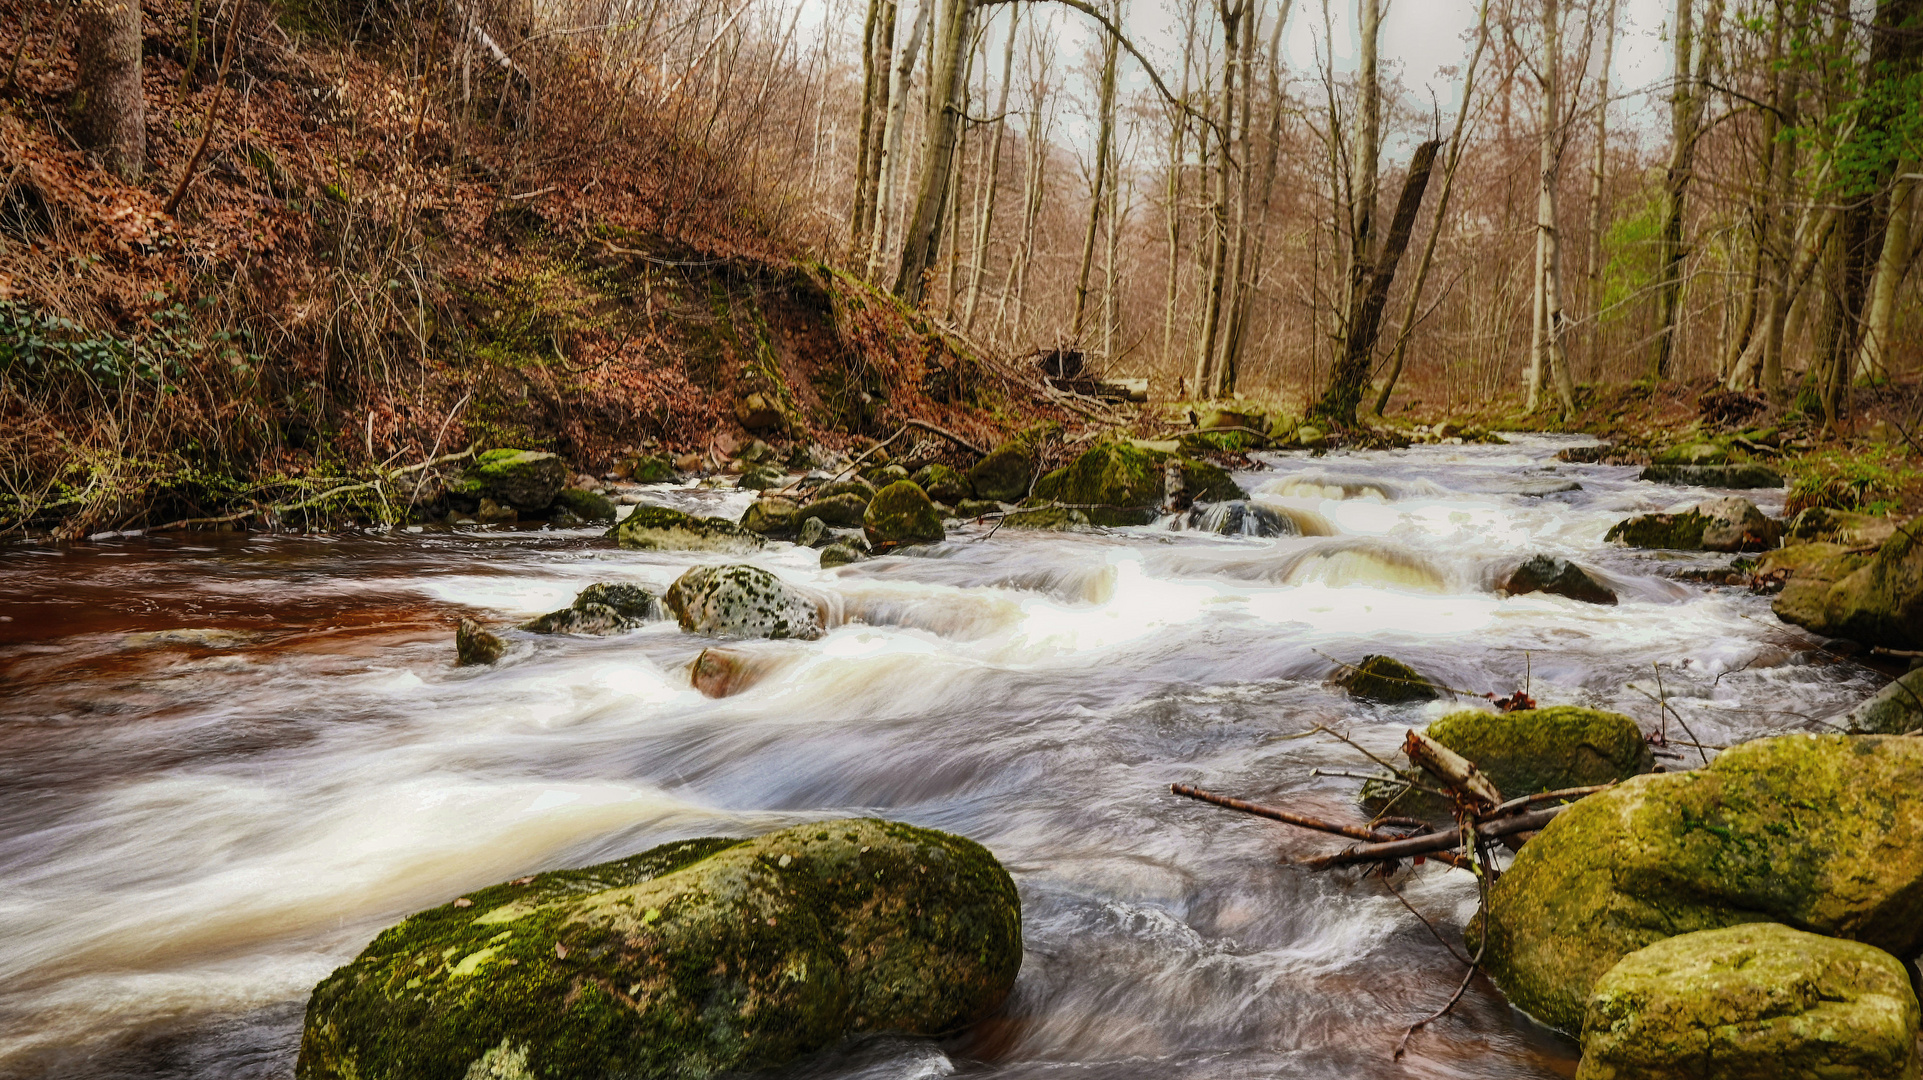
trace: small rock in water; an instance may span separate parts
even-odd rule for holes
[[[1639,479],[1658,483],[1730,489],[1770,489],[1781,488],[1784,482],[1781,474],[1767,466],[1756,464],[1739,464],[1735,465],[1650,465],[1640,474]]]
[[[1331,684],[1347,691],[1352,697],[1389,704],[1434,700],[1441,694],[1429,680],[1407,665],[1388,656],[1369,655],[1353,666],[1341,668],[1330,680]]]
[[[1228,500],[1193,508],[1189,516],[1190,527],[1195,530],[1230,536],[1270,537],[1300,535],[1295,521],[1264,505],[1246,500]]]
[[[703,650],[690,665],[691,684],[708,698],[723,698],[745,691],[796,658],[789,656],[781,656],[741,649],[716,647]]]
[[[484,497],[480,500],[478,509],[474,515],[474,520],[480,524],[502,524],[518,522],[518,513],[515,509],[497,504],[493,499]]]
[[[1917,1037],[1919,1009],[1904,963],[1880,949],[1771,923],[1751,923],[1670,937],[1626,956],[1599,980],[1587,1003],[1577,1080],[1696,1080],[1700,1078],[1806,1078],[1826,1080],[1914,1080],[1918,1075]]]
[[[565,488],[555,496],[554,513],[558,516],[564,509],[580,522],[595,523],[613,523],[616,519],[615,503],[597,492],[578,487]]]
[[[1661,513],[1640,515],[1620,522],[1609,530],[1604,539],[1640,548],[1679,550],[1711,550],[1727,552],[1765,550],[1774,544],[1781,531],[1781,523],[1768,518],[1749,501],[1735,495],[1705,501],[1687,511],[1676,514]]]
[[[910,544],[939,542],[945,538],[942,516],[924,491],[909,480],[900,480],[879,491],[866,509],[863,519],[864,532],[872,547],[879,551]]]
[[[586,636],[607,636],[630,629],[631,623],[610,606],[597,603],[578,603],[574,606],[540,616],[521,625],[520,629],[535,633]]]
[[[1618,782],[1651,771],[1654,755],[1635,719],[1622,714],[1572,706],[1553,706],[1501,712],[1471,709],[1452,712],[1432,722],[1425,730],[1429,737],[1472,762],[1507,797]],[[1445,801],[1423,792],[1411,792],[1396,801],[1396,813],[1447,818],[1451,809]],[[1401,795],[1400,785],[1372,782],[1363,789],[1364,800],[1376,801]]]
[[[819,517],[808,517],[802,524],[797,536],[797,543],[808,548],[822,548],[833,541],[828,526]]]
[[[457,666],[469,666],[488,665],[495,663],[505,651],[506,643],[503,639],[487,630],[478,622],[470,618],[462,618],[458,623],[456,632]]]
[[[966,477],[977,497],[988,500],[1015,501],[1027,496],[1034,469],[1034,456],[1027,446],[1018,442],[1010,442],[996,448],[967,470]]]
[[[838,541],[823,548],[820,560],[821,568],[826,569],[861,561],[869,558],[869,554],[848,541]]]
[[[740,524],[743,529],[758,535],[779,537],[793,535],[799,520],[800,504],[788,498],[769,495],[765,493],[743,512]]]
[[[469,497],[485,497],[505,507],[526,512],[545,511],[568,481],[567,465],[556,455],[549,452],[512,449],[496,449],[480,453],[467,467],[462,482],[453,490]]]
[[[245,644],[253,639],[254,635],[248,632],[213,628],[182,628],[165,630],[128,633],[121,641],[126,647],[137,648],[172,645],[196,646],[206,648],[231,648]]]
[[[1618,603],[1616,594],[1587,571],[1573,563],[1558,557],[1536,555],[1526,561],[1508,576],[1499,589],[1505,595],[1519,595],[1537,592],[1553,594],[1588,603],[1610,605]]]
[[[654,621],[669,617],[659,597],[644,587],[628,583],[596,583],[582,590],[572,604],[578,609],[592,604],[605,605],[625,619],[637,621]]]
[[[797,512],[797,521],[812,517],[820,518],[826,525],[855,528],[861,527],[870,499],[853,492],[843,492],[823,497],[818,497],[801,507]]]
[[[667,591],[666,602],[687,632],[738,638],[818,638],[823,632],[823,616],[820,602],[757,566],[735,565],[697,567],[684,573]]]

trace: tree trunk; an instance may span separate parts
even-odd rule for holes
[[[1197,350],[1194,374],[1194,392],[1199,397],[1212,397],[1215,387],[1214,363],[1227,262],[1229,177],[1233,164],[1230,137],[1233,130],[1235,67],[1238,51],[1236,34],[1247,0],[1240,0],[1232,7],[1224,0],[1217,0],[1224,31],[1225,45],[1218,120],[1214,132],[1218,160],[1215,175],[1215,189],[1210,208],[1212,230],[1201,335]]]
[[[1098,131],[1095,172],[1077,279],[1070,337],[1080,347],[1087,304],[1088,284],[1109,176],[1111,147],[1115,114],[1114,106],[1119,45],[1117,38],[1111,34],[1105,39],[1104,62],[1100,79]]]
[[[1190,87],[1190,75],[1193,67],[1194,23],[1190,20],[1183,58],[1180,107],[1173,109],[1172,114],[1165,193],[1165,223],[1167,250],[1167,268],[1161,357],[1165,366],[1174,355],[1173,339],[1179,298],[1179,266],[1180,260],[1182,171],[1189,117],[1186,111]]]
[[[1694,51],[1693,0],[1677,0],[1673,64],[1675,85],[1671,98],[1672,148],[1664,183],[1662,227],[1659,238],[1657,298],[1658,323],[1654,345],[1653,374],[1660,379],[1668,378],[1672,370],[1683,283],[1682,268],[1687,255],[1683,240],[1686,189],[1691,178],[1702,115],[1707,99],[1707,79],[1713,68],[1724,0],[1710,0],[1702,29],[1702,48]],[[1690,72],[1693,51],[1696,64],[1695,75]]]
[[[1238,378],[1246,343],[1250,309],[1256,283],[1260,278],[1268,234],[1268,222],[1280,153],[1283,100],[1280,73],[1280,38],[1291,10],[1293,0],[1284,0],[1270,36],[1267,58],[1268,74],[1268,116],[1265,125],[1266,146],[1257,202],[1255,249],[1250,261],[1253,268],[1249,279],[1238,291],[1238,301],[1230,310],[1230,326],[1225,350]]]
[[[1220,340],[1215,397],[1225,397],[1237,392],[1239,343],[1237,312],[1242,308],[1247,269],[1252,152],[1252,71],[1254,42],[1259,29],[1260,8],[1251,4],[1242,38],[1240,68],[1240,152],[1235,200],[1234,229],[1225,284],[1226,294],[1223,306],[1224,325]]]
[[[979,214],[975,227],[968,286],[962,318],[964,329],[973,330],[989,244],[998,189],[999,168],[1006,127],[1006,113],[1012,76],[1012,68],[1021,7],[1012,5],[995,116],[995,131],[990,143],[985,173],[980,189]]]
[[[873,228],[867,260],[867,276],[872,278],[883,261],[890,246],[898,215],[904,156],[901,145],[914,68],[920,55],[922,39],[927,29],[936,0],[921,0],[908,41],[893,72],[892,84],[888,92],[889,105],[885,121],[880,161],[877,171],[876,223]]]
[[[1891,195],[1882,253],[1875,269],[1862,345],[1859,353],[1858,366],[1865,377],[1888,379],[1886,356],[1893,328],[1896,294],[1909,269],[1914,253],[1911,235],[1913,203],[1915,199],[1915,179],[1906,175],[1896,181]]]
[[[959,121],[958,94],[972,32],[973,19],[977,0],[946,0],[933,46],[933,59],[928,78],[928,107],[924,140],[923,166],[914,207],[904,238],[901,265],[893,291],[912,306],[920,303],[924,294],[924,276],[939,255],[940,234]]]
[[[850,258],[858,258],[869,249],[884,126],[875,123],[878,116],[885,118],[888,111],[889,71],[892,65],[892,47],[896,9],[895,0],[870,0],[864,31],[864,78],[855,191],[850,219]]]
[[[1374,350],[1388,296],[1400,258],[1405,252],[1441,143],[1432,139],[1417,146],[1380,256],[1375,265],[1361,275],[1348,318],[1343,350],[1331,373],[1329,386],[1315,412],[1343,425],[1351,425],[1370,378]]]
[[[1540,62],[1541,98],[1537,232],[1535,320],[1528,402],[1531,411],[1537,406],[1544,371],[1553,379],[1564,416],[1575,412],[1574,387],[1564,347],[1564,319],[1561,292],[1561,239],[1558,201],[1563,147],[1560,84],[1561,55],[1559,3],[1555,0],[1542,0],[1541,17],[1543,52]]]
[[[145,108],[142,87],[142,26],[139,0],[77,0],[75,46],[77,88],[72,104],[76,135],[90,149],[97,153],[105,167],[128,180],[137,180],[144,171],[146,147]]]
[[[1598,92],[1589,201],[1590,221],[1585,279],[1590,322],[1589,335],[1589,354],[1592,379],[1600,378],[1602,357],[1603,238],[1607,222],[1606,166],[1607,162],[1607,126],[1617,9],[1617,0],[1609,0],[1604,27],[1604,42]]]

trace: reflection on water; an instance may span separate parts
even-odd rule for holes
[[[1808,726],[1863,697],[1876,680],[1804,649],[1755,596],[1677,585],[1672,557],[1603,547],[1600,536],[1624,514],[1687,503],[1695,493],[1634,482],[1632,469],[1554,464],[1552,440],[1507,445],[1272,459],[1241,483],[1305,535],[1220,537],[1162,526],[1056,536],[965,528],[937,549],[821,572],[815,551],[778,544],[754,560],[833,599],[837,626],[818,643],[782,643],[778,670],[738,695],[711,700],[691,687],[686,666],[706,643],[661,623],[622,637],[525,639],[497,669],[452,668],[451,623],[463,613],[504,624],[564,605],[586,583],[617,579],[661,588],[706,556],[616,551],[590,532],[192,538],[0,551],[0,956],[0,1075],[28,1077],[288,1077],[307,989],[399,916],[510,876],[612,858],[683,836],[754,833],[817,817],[875,813],[968,834],[999,854],[1021,885],[1027,955],[1015,994],[1000,1015],[953,1041],[871,1039],[796,1065],[793,1077],[1043,1076],[1548,1077],[1572,1074],[1571,1047],[1517,1017],[1485,983],[1391,1064],[1402,1026],[1445,1000],[1460,975],[1416,919],[1374,882],[1282,865],[1329,846],[1322,838],[1169,797],[1179,780],[1342,818],[1355,784],[1309,771],[1356,764],[1349,747],[1300,732],[1330,723],[1386,755],[1407,726],[1450,706],[1363,707],[1324,688],[1335,661],[1388,651],[1452,686],[1506,692],[1526,680],[1539,701],[1612,707],[1654,722],[1653,706],[1633,688],[1662,663],[1665,690],[1704,742]],[[1624,602],[1597,608],[1543,594],[1498,598],[1490,583],[1536,553],[1575,558],[1613,583]],[[1409,875],[1403,894],[1431,920],[1459,927],[1475,906],[1467,875],[1431,864]],[[738,515],[747,497],[689,490],[663,497]]]

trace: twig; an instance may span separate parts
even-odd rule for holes
[[[849,462],[847,466],[831,476],[827,483],[833,483],[854,470],[871,455],[891,444],[911,429],[905,425],[889,438],[869,448]],[[791,482],[774,494],[778,495],[785,494],[796,489],[804,477]]]
[[[1489,813],[1489,817],[1503,816],[1517,809],[1534,803],[1559,799],[1576,799],[1607,790],[1616,785],[1612,782],[1608,784],[1570,788],[1538,793],[1513,799],[1498,805]]]
[[[1484,914],[1484,928],[1475,957],[1467,962],[1468,966],[1462,981],[1448,1000],[1442,1007],[1412,1024],[1405,1032],[1393,1055],[1393,1060],[1399,1060],[1406,1051],[1410,1040],[1417,1031],[1448,1013],[1462,996],[1478,971],[1481,959],[1486,949],[1489,937],[1486,914]],[[1487,913],[1486,886],[1482,912]]]
[[[1461,837],[1452,832],[1427,834],[1393,841],[1346,848],[1339,852],[1306,860],[1301,864],[1316,870],[1369,861],[1385,861],[1449,850],[1462,842]],[[1519,814],[1474,825],[1473,834],[1481,840],[1492,840],[1518,833],[1540,830],[1562,812],[1567,806],[1556,806],[1524,814]]]
[[[226,87],[225,80],[234,55],[241,15],[244,9],[245,0],[238,0],[230,16],[230,25],[225,54],[216,76],[214,93],[203,117],[203,132],[198,144],[189,159],[172,193],[163,208],[163,213],[170,217],[174,215],[207,149],[213,129],[215,112],[223,97]]]
[[[1473,966],[1472,962],[1447,941],[1430,921],[1419,913],[1394,886],[1390,879],[1389,868],[1385,866],[1380,872],[1380,877],[1383,883],[1411,914],[1416,916],[1435,939],[1461,963]]]
[[[959,435],[955,433],[930,423],[916,419],[906,419],[902,422],[909,426],[923,429],[946,438],[979,456],[986,456],[988,452],[979,448]]]
[[[1313,830],[1376,843],[1387,843],[1400,838],[1363,827],[1332,822],[1205,791],[1186,784],[1171,784],[1170,789],[1174,794],[1260,817]]]
[[[1704,765],[1708,765],[1709,761],[1703,747],[1680,714],[1672,707],[1667,705],[1666,699],[1658,696],[1649,694],[1647,690],[1633,684],[1626,684],[1630,688],[1658,703],[1660,709],[1668,715],[1674,716],[1695,747],[1699,749]],[[1669,741],[1665,733],[1664,738],[1665,745]]]
[[[1311,770],[1311,776],[1336,777],[1395,784],[1399,786],[1408,787],[1434,795],[1446,797],[1442,791],[1415,783],[1400,775],[1379,776],[1352,772],[1344,770],[1331,770],[1318,767]]]
[[[1365,748],[1343,735],[1337,733],[1323,725],[1317,725],[1314,729],[1337,739],[1357,750],[1372,761],[1393,773],[1400,775],[1400,771],[1393,766],[1379,758]]]

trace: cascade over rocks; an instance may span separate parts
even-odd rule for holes
[[[1625,956],[1670,936],[1766,920],[1872,945],[1898,956],[1913,956],[1923,944],[1923,739],[1799,734],[1741,744],[1697,771],[1638,776],[1572,805],[1525,845],[1491,890],[1484,968],[1516,1007],[1570,1033],[1579,1030],[1592,987]],[[1482,919],[1471,921],[1471,936],[1481,936]]]
[[[463,479],[453,491],[472,497],[489,497],[499,504],[524,512],[545,511],[552,503],[568,481],[568,469],[557,455],[548,452],[512,449],[496,449],[480,453],[468,465]]]
[[[1499,588],[1505,595],[1520,595],[1538,592],[1553,594],[1583,602],[1613,606],[1618,600],[1616,593],[1580,566],[1558,557],[1536,555],[1527,560],[1507,576]]]
[[[1433,684],[1413,668],[1391,657],[1380,655],[1368,655],[1355,665],[1339,669],[1330,679],[1330,684],[1347,691],[1351,697],[1388,704],[1435,700],[1442,695]]]
[[[667,591],[666,601],[684,631],[731,638],[818,638],[824,631],[823,603],[763,569],[747,564],[695,567],[676,580]]]
[[[874,550],[881,551],[907,544],[938,542],[946,538],[940,513],[922,489],[910,481],[902,480],[881,489],[865,510],[863,522],[865,536]]]
[[[1911,535],[1919,526],[1914,521],[1900,527],[1871,555],[1831,546],[1807,545],[1811,550],[1794,571],[1772,606],[1778,617],[1825,636],[1847,638],[1867,645],[1906,649],[1923,648],[1923,547]]]
[[[976,497],[1004,502],[1016,502],[1027,496],[1035,465],[1033,453],[1023,443],[1013,441],[996,448],[967,470],[966,477]]]
[[[382,933],[360,956],[318,984],[309,1002],[296,1074],[298,1080],[422,1080],[470,1077],[670,1077],[687,1080],[778,1065],[857,1032],[944,1035],[987,1015],[1008,995],[1021,962],[1020,907],[1014,884],[990,852],[965,838],[897,823],[862,819],[810,823],[749,840],[714,838],[673,842],[622,860],[492,886],[412,917]]]
[[[1586,1007],[1577,1080],[1677,1080],[1759,1078],[1806,1080],[1916,1080],[1919,1007],[1903,962],[1877,948],[1765,922],[1695,932],[1668,938],[1628,955],[1601,977]]]
[[[1234,499],[1191,509],[1189,517],[1190,529],[1230,536],[1269,537],[1301,535],[1301,530],[1296,521],[1270,507],[1244,499]]]
[[[1197,501],[1215,502],[1247,498],[1225,471],[1213,465],[1120,441],[1091,448],[1066,467],[1045,475],[1035,484],[1035,500],[1066,503],[1081,509],[1092,524],[1107,526],[1144,525],[1156,519],[1168,491],[1163,466],[1172,460],[1180,470],[1183,492]]]
[[[726,519],[694,516],[665,506],[640,506],[609,533],[624,548],[651,550],[705,550],[732,553],[744,553],[758,550],[766,543],[760,535]]]

